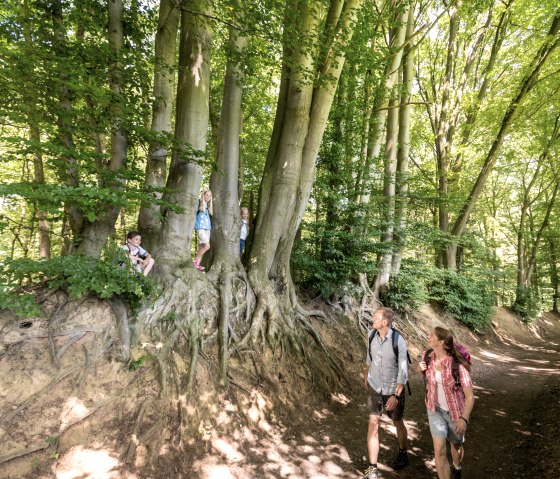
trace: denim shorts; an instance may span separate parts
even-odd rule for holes
[[[462,444],[465,440],[465,435],[458,436],[455,432],[455,422],[451,419],[449,411],[446,411],[436,406],[435,411],[431,411],[428,407],[427,410],[430,429],[432,437],[440,437],[447,438],[448,441],[454,444]]]
[[[368,384],[367,404],[369,415],[379,416],[385,411],[390,419],[394,421],[398,421],[403,419],[403,416],[405,404],[405,395],[403,391],[398,399],[398,404],[396,408],[390,411],[386,411],[385,404],[392,395],[382,395],[378,393]]]

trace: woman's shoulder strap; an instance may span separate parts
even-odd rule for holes
[[[433,350],[432,348],[429,348],[424,351],[423,356],[424,361],[426,364],[428,367],[431,360],[431,357]]]

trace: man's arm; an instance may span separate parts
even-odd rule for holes
[[[402,335],[399,335],[398,342],[398,367],[397,384],[395,394],[399,395],[404,390],[404,386],[408,380],[408,361],[407,348],[406,343]]]

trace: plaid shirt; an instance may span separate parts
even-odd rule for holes
[[[461,388],[455,384],[455,380],[452,373],[453,358],[447,355],[441,363],[442,369],[442,380],[445,397],[447,401],[451,418],[453,421],[457,421],[463,413],[465,402],[464,388],[472,388],[473,386],[470,374],[464,366],[459,363],[459,375],[461,384]],[[427,388],[425,403],[430,410],[434,411],[437,404],[437,387],[435,375],[436,370],[435,365],[435,352],[431,351],[429,366],[425,373]]]

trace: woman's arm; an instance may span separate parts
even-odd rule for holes
[[[470,416],[473,408],[475,399],[474,394],[472,387],[467,388],[463,388],[465,396],[465,405],[463,411],[460,418],[455,422],[455,431],[457,435],[461,435],[465,433],[470,420]]]

